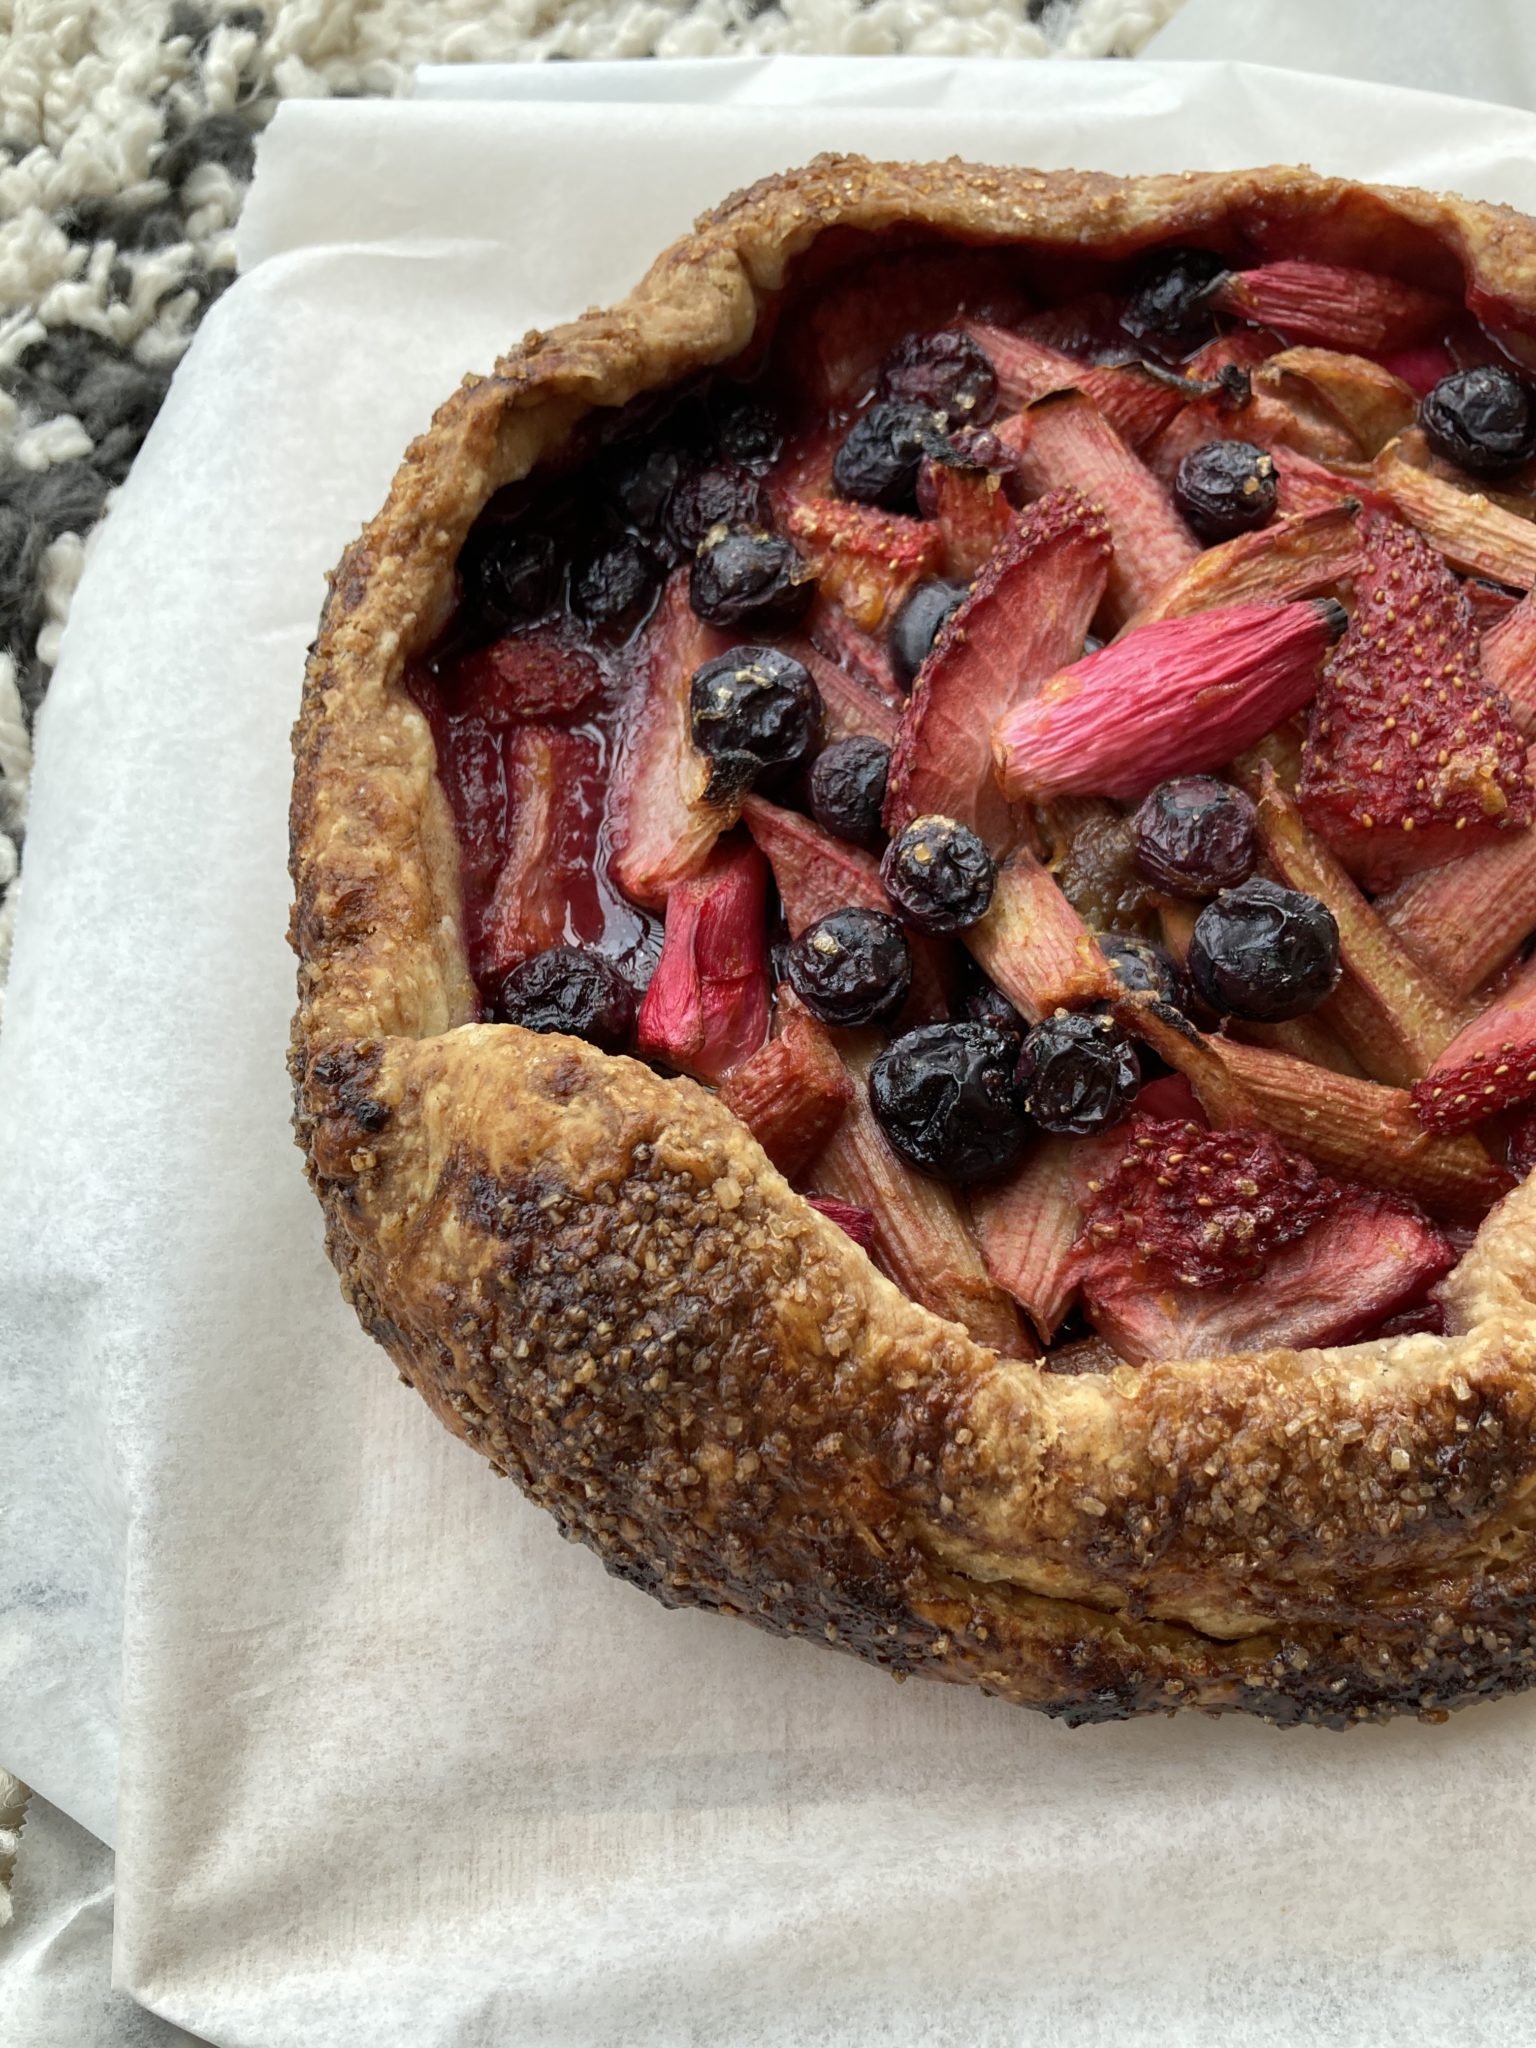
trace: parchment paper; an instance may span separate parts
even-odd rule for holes
[[[695,212],[755,175],[833,146],[1136,170],[1307,158],[1329,169],[1441,184],[1536,207],[1536,119],[1238,67],[953,67],[931,106],[287,104],[267,138],[243,236],[248,275],[211,313],[87,568],[42,726],[24,902],[0,1060],[0,1208],[15,1221],[0,1290],[0,1340],[15,1391],[0,1647],[0,1754],[48,1798],[118,1846],[117,1978],[146,2003],[225,2048],[535,2043],[1347,2043],[1521,2041],[1535,2024],[1536,1700],[1342,1737],[1198,1721],[1071,1732],[970,1694],[911,1684],[699,1614],[670,1615],[605,1576],[408,1397],[340,1301],[287,1129],[286,740],[327,565],[380,500],[401,449],[466,367],[484,367],[509,337],[622,290]]]

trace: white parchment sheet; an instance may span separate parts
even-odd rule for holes
[[[774,102],[763,90],[689,105],[286,104],[267,138],[243,233],[248,274],[212,312],[89,563],[43,722],[22,917],[0,1060],[0,1206],[13,1222],[0,1290],[11,1500],[0,1564],[0,1753],[46,1797],[118,1846],[117,1979],[146,2003],[223,2048],[502,2048],[502,2044],[1259,2044],[1526,2041],[1536,2030],[1536,1699],[1347,1736],[1198,1722],[1069,1731],[974,1695],[890,1679],[833,1655],[694,1614],[669,1615],[606,1576],[408,1397],[340,1301],[289,1135],[283,1058],[293,974],[283,940],[289,727],[327,565],[380,500],[401,449],[456,380],[525,330],[622,291],[695,212],[756,175],[834,146],[1136,171],[1308,158],[1325,168],[1450,186],[1536,208],[1536,116],[1256,69],[926,66],[927,107],[866,105],[876,78],[815,65]]]

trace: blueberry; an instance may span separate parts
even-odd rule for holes
[[[983,426],[997,409],[998,383],[995,368],[982,347],[966,333],[956,328],[908,337],[891,352],[881,369],[880,396],[936,414],[950,428]]]
[[[1111,1126],[1126,1113],[1141,1083],[1141,1073],[1135,1050],[1108,1015],[1058,1012],[1030,1029],[1023,1041],[1015,1077],[1022,1107],[1038,1126],[1060,1136],[1088,1136]]]
[[[782,767],[803,759],[817,745],[823,715],[819,692],[805,667],[791,656],[769,646],[741,645],[703,665],[695,673],[690,684],[690,717],[693,742],[716,766],[711,792],[739,792],[763,770]]]
[[[1130,993],[1148,993],[1181,1010],[1187,1008],[1188,994],[1181,972],[1172,957],[1162,946],[1135,933],[1108,932],[1097,935],[1099,947],[1120,985]]]
[[[1177,349],[1192,349],[1211,334],[1214,325],[1204,303],[1208,289],[1230,266],[1213,252],[1190,247],[1160,250],[1145,265],[1121,316],[1121,325],[1138,341],[1168,344]]]
[[[898,1037],[875,1062],[868,1081],[871,1106],[885,1138],[898,1154],[920,1170],[948,1181],[967,1183],[1000,1177],[1017,1163],[1030,1140],[1031,1126],[1021,1110],[1013,1080],[1018,1044],[1009,1034],[976,1022],[927,1025]]]
[[[1338,930],[1332,912],[1316,898],[1255,877],[1217,897],[1202,910],[1194,928],[1188,960],[1190,974],[1199,995],[1218,1013],[1256,1022],[1282,1022],[1312,1010],[1332,992],[1340,975]]]
[[[573,573],[570,598],[574,609],[589,625],[623,629],[635,625],[647,607],[655,589],[656,569],[652,556],[636,539],[625,536],[600,549]]]
[[[696,465],[683,472],[663,516],[663,531],[680,559],[692,558],[711,531],[720,526],[760,530],[768,524],[767,498],[760,480],[746,469],[721,465]]]
[[[1133,823],[1137,869],[1154,885],[1176,896],[1206,897],[1236,885],[1251,873],[1255,859],[1255,812],[1246,794],[1212,776],[1200,774],[1174,778],[1155,787],[1138,807]]]
[[[926,407],[887,401],[875,404],[854,422],[838,449],[833,464],[833,486],[842,497],[896,512],[916,513],[918,475],[923,459],[948,453],[942,418]]]
[[[1205,542],[1220,542],[1267,525],[1278,508],[1278,479],[1273,458],[1258,446],[1242,441],[1217,439],[1192,449],[1182,460],[1175,476],[1174,502],[1194,532]]]
[[[636,1013],[636,996],[632,985],[608,959],[590,948],[564,945],[539,952],[512,969],[502,980],[493,1009],[495,1021],[513,1023],[531,1031],[564,1033],[583,1038],[607,1052],[622,1051],[631,1039]]]
[[[785,952],[785,973],[791,987],[808,1010],[821,1021],[834,1026],[858,1027],[892,1015],[905,999],[911,984],[912,964],[908,942],[896,918],[864,908],[852,907],[830,913],[809,927]]]
[[[675,448],[659,445],[627,454],[620,460],[613,477],[613,494],[625,518],[647,535],[657,530],[682,470],[682,458]]]
[[[854,736],[831,742],[817,757],[810,776],[810,808],[815,821],[836,838],[875,851],[884,844],[882,817],[890,760],[890,749],[872,737]]]
[[[770,469],[783,450],[783,428],[776,412],[765,400],[737,385],[721,384],[710,393],[709,408],[717,449],[723,462],[761,474]]]
[[[937,579],[917,584],[894,615],[888,636],[888,650],[895,679],[902,688],[909,691],[942,626],[968,594],[966,585]]]
[[[553,539],[508,522],[486,522],[469,534],[459,559],[465,594],[485,623],[500,630],[525,625],[544,615],[554,603],[557,592],[557,563]]]
[[[1444,458],[1477,475],[1495,476],[1517,467],[1536,454],[1536,393],[1510,370],[1498,365],[1484,365],[1458,371],[1439,381],[1420,404],[1420,424],[1432,448]]]
[[[996,883],[996,864],[978,835],[954,819],[933,815],[913,819],[889,845],[881,862],[881,879],[888,895],[911,924],[932,934],[952,933],[976,922],[988,909]]]
[[[1016,1041],[1021,1041],[1027,1027],[1024,1018],[1005,994],[989,980],[983,979],[966,996],[964,1002],[965,1015],[972,1021],[989,1026],[1010,1036]]]
[[[815,574],[787,539],[767,532],[727,531],[710,537],[699,550],[690,573],[690,601],[695,614],[708,623],[726,629],[773,631],[793,626],[804,616],[816,594]]]

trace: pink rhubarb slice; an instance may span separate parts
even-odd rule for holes
[[[1536,832],[1528,829],[1491,840],[1462,859],[1412,876],[1377,902],[1377,909],[1403,946],[1452,998],[1466,998],[1509,962],[1536,926]],[[1536,749],[1527,754],[1527,773],[1536,778]]]
[[[640,1008],[636,1041],[640,1054],[709,1082],[720,1083],[762,1046],[769,1027],[770,997],[766,935],[767,866],[757,848],[749,844],[728,844],[714,851],[700,875],[675,883],[668,897],[662,953]]]
[[[1272,327],[1293,341],[1316,343],[1331,349],[1373,354],[1405,348],[1443,330],[1453,322],[1459,309],[1452,300],[1375,272],[1302,260],[1285,260],[1225,275],[1206,296],[1210,307],[1263,327]]]
[[[1171,582],[1131,624],[1132,628],[1205,610],[1248,603],[1288,601],[1329,593],[1360,570],[1362,559],[1358,529],[1358,502],[1345,500],[1305,514],[1279,518],[1269,526],[1212,546]]]
[[[1045,800],[1061,794],[1090,793],[1121,799],[1138,798],[1167,776],[1219,766],[1307,703],[1315,692],[1324,656],[1346,620],[1341,608],[1329,599],[1294,603],[1227,607],[1142,626],[1058,673],[996,725],[993,744],[1003,793],[1011,799]]]
[[[1115,996],[1119,988],[1091,932],[1046,869],[1028,848],[1019,845],[999,869],[992,902],[985,916],[961,934],[968,948],[994,982],[1032,1023],[1062,1007],[1073,1008]]]
[[[1526,740],[1536,737],[1536,597],[1527,595],[1481,636],[1480,647],[1483,682],[1503,695],[1515,724]]]
[[[840,1122],[853,1093],[851,1079],[826,1030],[796,1001],[788,987],[778,989],[780,1033],[736,1067],[721,1087],[721,1098],[747,1126],[775,1166],[789,1179],[801,1173],[825,1146]]]

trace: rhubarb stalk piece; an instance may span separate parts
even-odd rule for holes
[[[1027,333],[1017,333],[974,322],[966,329],[988,355],[997,373],[1000,400],[1007,411],[1021,411],[1048,394],[1077,390],[1091,400],[1131,449],[1138,449],[1154,438],[1192,397],[1204,395],[1205,386],[1145,364],[1103,365],[1085,362]]]
[[[1486,843],[1463,859],[1412,876],[1374,906],[1402,945],[1451,998],[1465,999],[1511,960],[1536,926],[1536,831],[1526,830]],[[1536,749],[1527,754],[1527,772],[1536,778]]]
[[[1405,348],[1452,325],[1460,309],[1449,299],[1374,272],[1301,260],[1284,260],[1223,276],[1207,294],[1206,303],[1213,309],[1279,332],[1294,342],[1311,342],[1327,348],[1373,354]]]
[[[1301,515],[1282,517],[1269,526],[1212,546],[1175,579],[1131,623],[1130,629],[1215,608],[1265,601],[1289,601],[1334,592],[1337,586],[1356,575],[1363,564],[1358,532],[1359,501],[1347,499]]]
[[[1328,1021],[1371,1079],[1409,1087],[1424,1074],[1455,1036],[1464,1020],[1459,1008],[1438,989],[1397,940],[1328,848],[1308,829],[1297,805],[1281,788],[1271,765],[1261,761],[1250,773],[1239,770],[1238,779],[1255,802],[1257,831],[1264,852],[1278,880],[1326,904],[1338,927],[1343,978],[1323,1009]]]
[[[827,1031],[800,1005],[786,985],[777,990],[779,1033],[733,1070],[720,1089],[721,1100],[744,1122],[780,1172],[792,1179],[802,1173],[824,1147],[842,1119],[853,1092],[851,1079]]]
[[[971,1205],[973,1225],[989,1275],[1025,1308],[1042,1339],[1048,1344],[1077,1298],[1080,1278],[1074,1249],[1082,1229],[1084,1192],[1096,1169],[1119,1151],[1119,1134],[1084,1140],[1046,1137],[1007,1183],[972,1194]]]
[[[877,1218],[871,1210],[832,1198],[813,1194],[806,1197],[808,1205],[830,1220],[863,1249],[868,1250],[873,1246]]]
[[[505,737],[501,752],[506,794],[505,852],[495,887],[481,921],[477,964],[482,974],[498,981],[523,960],[565,940],[568,914],[592,850],[579,826],[582,808],[569,802],[579,785],[597,766],[596,744],[585,735],[535,726],[514,727]]]
[[[1482,635],[1480,644],[1482,673],[1485,684],[1503,695],[1516,726],[1526,739],[1536,738],[1536,599],[1528,595]]]
[[[1066,793],[1093,793],[1120,799],[1139,797],[1169,775],[1218,767],[1305,704],[1315,692],[1322,661],[1347,619],[1331,599],[1289,604],[1235,606],[1143,626],[1055,675],[997,725],[993,741],[1004,795],[1040,800]]]
[[[1042,498],[1014,525],[965,600],[948,619],[913,685],[890,770],[885,810],[886,828],[895,834],[916,815],[952,816],[978,833],[994,852],[1004,850],[1015,835],[1009,807],[995,780],[990,735],[999,718],[1078,652],[1104,591],[1109,559],[1109,535],[1103,519],[1079,493],[1067,489]]]
[[[689,603],[687,571],[679,570],[669,582],[644,637],[637,663],[638,673],[610,786],[608,808],[613,878],[628,897],[649,908],[663,908],[675,883],[700,872],[721,833],[736,821],[736,805],[705,800],[711,777],[709,762],[692,744],[689,695],[694,670],[730,645],[727,639],[695,618]]]
[[[1390,515],[1395,511],[1390,500],[1371,483],[1369,470],[1362,475],[1336,469],[1297,450],[1274,444],[1269,449],[1278,476],[1280,508],[1283,515],[1302,516],[1346,504]]]
[[[1473,1137],[1438,1137],[1425,1130],[1408,1091],[1321,1070],[1280,1053],[1197,1032],[1189,1038],[1145,1016],[1134,1027],[1187,1077],[1215,1125],[1261,1126],[1332,1172],[1417,1201],[1438,1218],[1476,1223],[1511,1184],[1509,1175]]]
[[[1287,404],[1298,414],[1308,413],[1341,427],[1348,434],[1360,456],[1369,459],[1414,423],[1418,405],[1413,389],[1399,377],[1367,357],[1324,348],[1295,347],[1272,356],[1252,372],[1253,390]]]
[[[816,650],[849,676],[899,711],[905,695],[895,679],[884,638],[864,633],[841,607],[818,596],[810,614],[808,635]]]
[[[1059,1007],[1073,1008],[1115,996],[1120,988],[1092,935],[1046,869],[1026,847],[1019,846],[999,869],[992,902],[985,916],[962,933],[966,945],[993,981],[1028,1020],[1035,1023]]]
[[[668,898],[662,953],[638,1014],[637,1047],[641,1055],[713,1083],[720,1084],[762,1045],[768,1030],[770,1004],[765,915],[767,866],[757,848],[747,844],[718,848],[699,876],[675,884]]]
[[[777,644],[805,667],[815,684],[822,703],[824,742],[856,736],[871,737],[889,748],[895,747],[900,727],[900,715],[883,695],[821,654],[809,641],[781,639]]]
[[[1351,628],[1328,664],[1310,717],[1299,795],[1303,817],[1368,889],[1380,890],[1402,875],[1470,852],[1481,841],[1527,828],[1536,809],[1521,742],[1505,702],[1483,682],[1478,665],[1478,644],[1462,589],[1430,545],[1399,521],[1371,518],[1362,537],[1364,561]]]
[[[1104,604],[1105,618],[1116,628],[1153,600],[1160,588],[1196,558],[1199,548],[1162,485],[1122,441],[1095,405],[1078,391],[1047,396],[997,429],[998,437],[1016,448],[1027,487],[1039,494],[1073,486],[1103,508],[1111,527],[1113,549]]]
[[[937,459],[924,462],[919,481],[919,504],[924,513],[936,523],[940,537],[942,573],[950,578],[968,582],[978,575],[1013,528],[1016,516],[1004,491],[1002,475],[995,470]]]
[[[1485,493],[1465,490],[1404,458],[1404,450],[1415,438],[1406,435],[1382,451],[1374,466],[1374,482],[1402,519],[1418,529],[1455,569],[1527,592],[1536,584],[1536,524],[1495,504]]]
[[[1008,1296],[991,1281],[959,1203],[949,1187],[914,1173],[887,1145],[869,1104],[866,1079],[878,1050],[877,1042],[863,1034],[847,1044],[853,1096],[838,1129],[814,1165],[817,1192],[872,1213],[874,1222],[871,1252],[890,1279],[910,1297],[937,1314],[964,1325],[976,1341],[1008,1356],[1029,1357],[1035,1351]]]
[[[1412,1093],[1416,1110],[1426,1127],[1441,1133],[1466,1129],[1483,1118],[1536,1101],[1536,960],[1527,961],[1498,995],[1448,1044]]]

